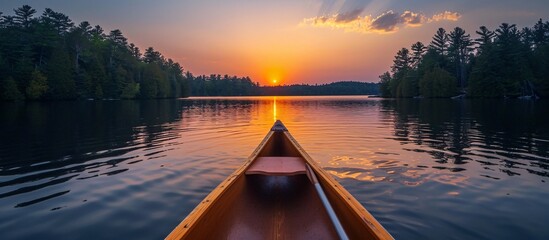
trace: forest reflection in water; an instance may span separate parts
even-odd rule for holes
[[[162,238],[212,189],[242,163],[256,146],[276,119],[281,119],[309,154],[334,176],[397,238],[448,239],[479,238],[523,238],[541,239],[549,233],[542,225],[549,220],[549,204],[545,200],[549,195],[546,184],[549,177],[549,114],[544,101],[415,99],[389,100],[362,97],[235,97],[229,98],[196,98],[176,100],[34,103],[0,105],[0,207],[0,229],[7,238],[58,238],[68,234],[80,239],[121,237],[126,238]],[[28,221],[38,223],[31,230],[27,226]]]
[[[441,99],[428,101],[410,101],[382,102],[384,117],[394,119],[394,139],[405,145],[411,144],[428,146],[430,150],[419,148],[404,148],[405,150],[429,153],[439,163],[451,163],[458,166],[474,160],[484,166],[484,168],[504,172],[510,176],[530,173],[547,177],[549,146],[547,138],[549,131],[549,116],[545,104],[525,101],[478,100],[472,101],[457,101]],[[461,171],[467,169],[456,167],[452,171]]]

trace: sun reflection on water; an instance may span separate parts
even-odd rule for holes
[[[277,98],[275,97],[273,97],[273,121],[276,122],[277,118],[277,107],[276,102]]]

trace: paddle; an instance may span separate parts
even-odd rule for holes
[[[310,180],[314,185],[317,192],[335,228],[341,240],[347,240],[349,239],[346,234],[340,222],[324,192],[314,172],[309,165],[310,164],[306,164],[307,170],[307,175]]]

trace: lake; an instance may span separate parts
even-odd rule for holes
[[[296,139],[313,158],[339,181],[397,239],[548,239],[549,232],[549,102],[514,100],[382,99],[355,96],[351,97],[258,97],[196,98],[172,100],[0,103],[0,234],[2,239],[114,239],[159,239],[164,237],[214,188],[240,165],[258,145],[276,119],[281,119]]]

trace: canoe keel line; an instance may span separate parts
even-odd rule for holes
[[[276,121],[269,132],[245,163],[216,188],[168,235],[166,239],[393,239],[377,220],[351,195],[313,160],[296,141],[280,121]]]

